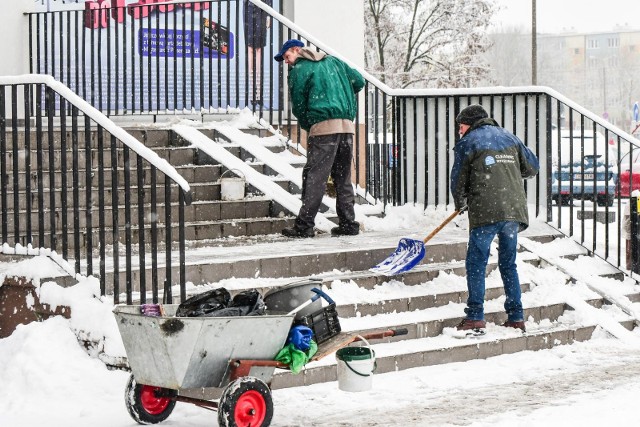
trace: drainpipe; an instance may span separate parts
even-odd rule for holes
[[[638,197],[632,197],[630,201],[630,248],[628,248],[631,252],[630,256],[631,260],[631,271],[635,273],[640,273],[640,257],[638,253],[639,245],[639,236],[638,205]]]

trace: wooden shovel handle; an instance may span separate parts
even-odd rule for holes
[[[455,211],[437,227],[426,237],[424,238],[423,242],[426,243],[433,237],[443,228],[450,222],[458,215],[466,210],[466,206],[458,210]]]

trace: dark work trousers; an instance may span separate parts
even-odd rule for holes
[[[354,207],[354,193],[351,181],[351,164],[353,153],[353,135],[342,133],[316,136],[308,138],[307,151],[307,160],[303,169],[302,198],[302,205],[295,222],[296,229],[306,229],[314,227],[316,217],[324,195],[329,174],[332,177],[337,195],[336,209],[340,224],[345,227],[352,226],[355,218]]]

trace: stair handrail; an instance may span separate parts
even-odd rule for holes
[[[367,81],[389,96],[402,97],[431,96],[466,95],[470,96],[479,95],[488,95],[534,93],[543,93],[554,98],[605,128],[617,134],[629,142],[640,145],[640,140],[588,110],[550,87],[544,86],[520,86],[506,87],[502,86],[486,87],[434,89],[395,89],[382,82],[358,65],[343,56],[290,20],[260,0],[247,0],[257,7],[267,12],[270,16],[329,54],[337,57],[359,72]]]
[[[156,153],[144,145],[124,129],[115,123],[105,115],[80,97],[64,84],[56,80],[51,75],[33,74],[24,74],[26,75],[4,76],[0,76],[0,85],[42,84],[52,89],[85,114],[131,149],[169,177],[178,184],[185,194],[185,201],[188,206],[191,202],[191,193],[189,184],[177,171],[172,165],[162,158]]]

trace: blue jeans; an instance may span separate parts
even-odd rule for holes
[[[523,321],[524,317],[521,300],[521,290],[516,265],[518,223],[511,221],[504,221],[475,228],[470,231],[466,261],[466,267],[468,294],[467,307],[465,308],[466,318],[473,320],[484,320],[484,304],[486,268],[489,256],[491,243],[497,234],[499,246],[498,253],[498,264],[504,287],[506,298],[504,307],[510,321]]]

